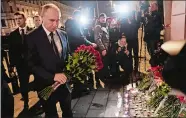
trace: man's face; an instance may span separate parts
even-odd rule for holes
[[[51,32],[55,31],[58,27],[60,18],[59,11],[54,8],[51,8],[47,9],[47,10],[44,14],[42,20],[43,18],[43,24],[47,30]]]
[[[154,2],[152,5],[151,3],[150,10],[150,11],[154,11],[158,10],[158,8],[156,4]]]
[[[122,45],[126,45],[127,41],[126,43],[126,38],[123,37],[120,41],[120,42]]]
[[[34,17],[34,19],[33,20],[36,27],[40,26],[42,22],[41,17]]]
[[[99,18],[100,23],[106,23],[106,17],[102,16]]]
[[[26,18],[25,18],[21,15],[16,15],[14,16],[16,21],[16,22],[19,27],[24,27],[26,23]]]

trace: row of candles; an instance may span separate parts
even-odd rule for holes
[[[130,111],[129,106],[129,94],[127,90],[124,94],[124,113],[123,117],[130,117],[130,114],[129,109]]]

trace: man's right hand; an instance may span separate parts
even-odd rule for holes
[[[11,73],[15,71],[15,67],[10,67],[9,70],[10,74]]]
[[[54,81],[59,82],[61,84],[65,84],[67,80],[67,76],[66,78],[65,74],[61,73],[57,73],[56,75],[55,73],[54,80]]]
[[[102,56],[105,56],[107,53],[107,51],[105,50],[102,51]]]

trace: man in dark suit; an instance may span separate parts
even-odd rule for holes
[[[28,110],[28,90],[29,76],[30,74],[26,63],[25,56],[25,54],[24,56],[26,50],[25,49],[25,36],[26,36],[28,32],[32,30],[32,28],[28,27],[26,24],[26,18],[23,12],[17,12],[14,14],[16,22],[18,26],[18,28],[14,31],[10,33],[9,38],[9,52],[10,68],[10,72],[14,71],[15,69],[14,70],[15,66],[19,77],[20,85],[20,89],[24,102],[24,110]]]
[[[40,16],[39,15],[35,15],[34,17],[33,15],[33,21],[35,26],[33,27],[36,28],[38,27],[42,24],[42,20]]]
[[[35,78],[35,82],[36,88],[38,92],[42,90],[48,86],[58,83],[60,85],[51,95],[48,100],[44,100],[40,98],[46,117],[58,117],[56,106],[56,104],[59,100],[61,108],[63,112],[62,115],[64,117],[72,117],[71,104],[71,95],[69,89],[66,87],[67,83],[66,84],[67,79],[66,75],[62,72],[65,66],[65,61],[67,58],[69,53],[68,42],[67,36],[66,33],[59,29],[57,29],[58,27],[60,17],[61,13],[58,7],[53,4],[47,4],[43,6],[41,11],[41,15],[43,22],[41,26],[34,30],[27,36],[27,41],[26,39],[28,51],[27,56],[28,61],[28,65]]]

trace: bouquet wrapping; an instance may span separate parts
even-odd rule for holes
[[[101,58],[100,53],[91,46],[89,46],[81,45],[81,46],[77,48],[77,51],[76,49],[74,54],[73,52],[73,55],[68,56],[68,60],[67,61],[66,66],[63,72],[66,76],[68,79],[66,85],[66,86],[70,91],[71,89],[71,88],[68,83],[70,81],[79,81],[82,83],[84,83],[86,80],[85,75],[86,77],[89,73],[93,73],[93,78],[95,83],[95,77],[94,75],[95,71],[98,71],[103,68],[103,64]],[[41,91],[40,90],[39,94],[44,100],[47,100],[50,96],[60,85],[60,83],[57,83],[57,82],[52,85],[47,87]]]

